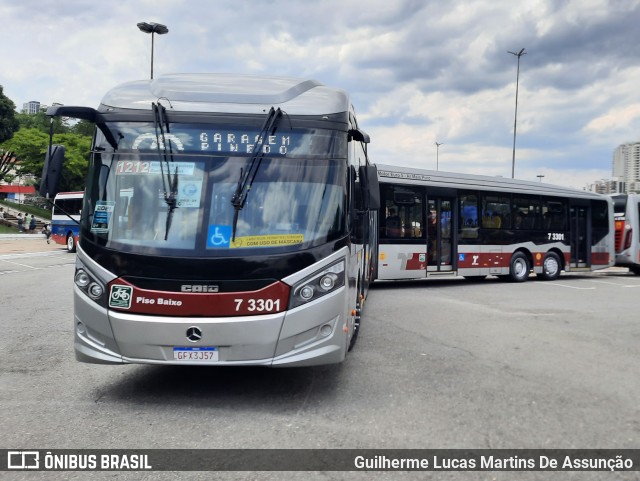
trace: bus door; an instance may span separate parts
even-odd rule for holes
[[[399,279],[418,279],[426,277],[427,265],[426,231],[425,226],[426,215],[424,189],[414,186],[390,184],[381,184],[381,207],[379,214],[378,279],[384,280]]]
[[[589,267],[591,263],[590,255],[591,251],[590,246],[590,220],[591,218],[589,205],[583,205],[571,204],[569,208],[570,215],[569,216],[570,221],[569,232],[571,250],[570,259],[570,267],[576,268],[585,267]]]
[[[427,272],[444,272],[454,270],[453,262],[455,258],[454,252],[453,232],[454,234],[453,224],[454,202],[452,198],[434,197],[427,200],[427,266]]]

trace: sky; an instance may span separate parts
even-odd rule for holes
[[[526,51],[520,58],[517,112],[515,177],[580,188],[599,179],[610,178],[613,151],[621,144],[640,140],[640,0],[318,0],[106,0],[0,0],[0,85],[19,110],[28,101],[97,107],[104,94],[118,83],[150,77],[151,38],[135,26],[140,21],[163,23],[170,33],[155,37],[154,77],[167,73],[218,72],[310,78],[349,91],[361,126],[371,137],[369,153],[373,163],[509,177],[512,169],[517,68],[517,57],[507,52]]]

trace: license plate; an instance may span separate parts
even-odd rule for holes
[[[181,361],[218,361],[218,347],[174,347],[173,350],[174,356],[174,360]]]

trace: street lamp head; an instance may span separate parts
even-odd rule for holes
[[[518,57],[518,58],[525,54],[526,54],[525,49],[526,48],[523,48],[517,53],[510,51],[507,52],[511,54],[512,54]]]
[[[168,33],[168,27],[162,24],[154,23],[141,22],[137,24],[139,30],[145,33],[155,33],[160,35]]]

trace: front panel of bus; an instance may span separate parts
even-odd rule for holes
[[[354,251],[349,238],[352,172],[348,165],[346,123],[304,118],[287,118],[266,135],[260,132],[264,118],[258,116],[226,117],[199,122],[172,114],[172,122],[163,125],[152,121],[111,121],[96,136],[85,199],[75,287],[76,351],[79,361],[109,363],[136,362],[153,363],[299,365],[338,362],[344,358],[353,324]]]

